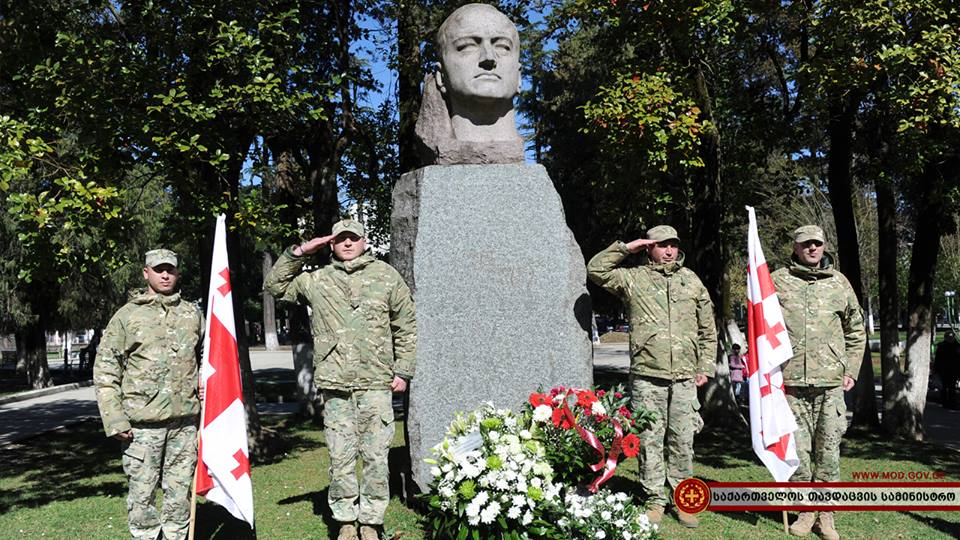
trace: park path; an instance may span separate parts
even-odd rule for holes
[[[0,404],[0,446],[55,429],[90,419],[100,419],[93,387],[87,386],[8,403]],[[289,370],[293,379],[292,355],[288,349],[274,352],[262,351],[251,351],[251,362],[254,372],[270,370]],[[292,407],[296,411],[296,404],[281,404],[266,403],[257,405],[260,412],[273,412],[286,411]],[[77,385],[64,385],[68,387]]]
[[[0,446],[68,425],[93,418],[99,418],[93,388],[88,386],[0,405]],[[938,403],[928,402],[924,416],[927,440],[960,452],[960,411],[944,409]],[[594,351],[595,373],[599,376],[622,378],[627,377],[629,364],[627,343],[595,344]],[[251,354],[251,364],[255,372],[270,370],[289,370],[291,381],[293,377],[292,356],[289,350],[271,352],[253,350]],[[288,412],[296,409],[296,404],[280,404],[265,403],[257,405],[260,412]]]

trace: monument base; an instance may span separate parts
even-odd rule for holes
[[[585,286],[586,276],[583,255],[565,222],[561,201],[544,168],[537,164],[429,166],[403,175],[393,192],[391,263],[401,273],[414,292],[417,312],[418,340],[416,375],[411,385],[407,425],[414,480],[424,492],[430,483],[429,467],[422,460],[430,456],[430,448],[440,442],[456,412],[473,410],[484,400],[517,411],[532,391],[559,385],[584,387],[592,385],[592,349],[589,337],[591,305]]]

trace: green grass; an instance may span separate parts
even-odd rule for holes
[[[0,449],[0,539],[41,538],[64,539],[122,539],[126,533],[125,495],[127,486],[119,462],[119,444],[103,437],[98,423],[88,422]],[[258,539],[269,540],[329,538],[331,519],[326,504],[329,462],[321,430],[310,422],[291,417],[265,417],[275,455],[253,469]],[[928,443],[891,442],[875,436],[857,437],[847,437],[842,452],[842,480],[851,481],[851,471],[943,471],[951,482],[960,478],[960,454]],[[885,539],[928,539],[960,537],[960,513],[864,512],[836,514],[838,527],[844,538],[875,538],[880,532]],[[699,435],[696,442],[695,476],[711,481],[770,481],[770,476],[754,457],[745,431],[712,430]],[[683,528],[671,517],[665,517],[662,529],[665,538],[728,538],[745,539],[790,538],[783,533],[780,512],[701,513],[701,527],[695,531]],[[249,529],[212,503],[198,503],[197,539],[241,540],[254,538]],[[409,540],[424,538],[419,516],[394,497],[386,515],[386,531]],[[636,492],[636,464],[632,459],[618,469],[618,476],[608,484],[615,489]],[[404,459],[400,426],[390,461],[396,464]],[[395,490],[399,479],[391,478]]]

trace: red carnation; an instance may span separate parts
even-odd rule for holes
[[[626,418],[631,418],[632,416],[630,411],[626,406],[622,406],[618,411],[620,414]]]
[[[640,447],[640,440],[636,435],[631,433],[625,436],[622,440],[622,453],[628,458],[632,458],[638,455]]]
[[[601,390],[603,389],[596,391],[596,395],[600,398],[603,398],[606,394],[605,390]]]
[[[567,430],[571,428],[572,424],[565,414],[564,414],[562,409],[554,409],[552,413],[552,421],[555,427],[559,427],[562,429]]]
[[[539,393],[532,393],[529,398],[530,405],[535,408],[541,405],[551,405],[551,398],[547,394]]]

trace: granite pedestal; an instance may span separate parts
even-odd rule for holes
[[[583,256],[565,222],[561,201],[543,166],[535,164],[429,166],[404,175],[393,191],[391,261],[414,291],[417,312],[418,344],[416,375],[411,385],[408,430],[414,481],[425,491],[431,479],[423,459],[430,456],[429,448],[440,442],[456,411],[470,411],[483,401],[518,410],[533,390],[559,385],[586,386],[592,385],[592,351],[589,337],[591,306],[585,285],[586,277]]]

